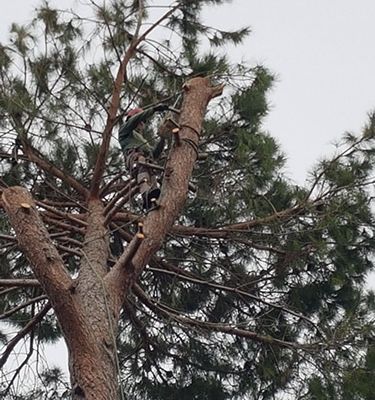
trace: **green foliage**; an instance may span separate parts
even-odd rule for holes
[[[38,339],[42,342],[40,343],[52,344],[56,343],[58,340],[62,338],[62,333],[60,327],[57,322],[56,318],[53,316],[48,315],[41,323],[38,327]]]
[[[233,96],[234,107],[244,122],[249,124],[255,128],[259,125],[261,118],[267,114],[268,110],[266,95],[268,90],[272,87],[273,79],[272,75],[263,67],[260,66],[255,69],[255,76],[253,82],[250,87],[244,89],[244,90]]]
[[[107,205],[129,180],[117,142],[117,128],[129,108],[154,104],[162,100],[174,105],[185,79],[197,75],[210,76],[213,81],[226,84],[225,94],[209,106],[198,150],[208,155],[196,163],[192,178],[198,191],[189,193],[188,201],[177,223],[197,232],[172,231],[141,277],[139,284],[152,300],[148,304],[134,292],[128,295],[118,331],[118,349],[124,391],[128,399],[273,399],[284,396],[309,399],[372,399],[371,385],[374,369],[374,323],[375,295],[363,287],[373,269],[375,229],[373,207],[375,114],[371,114],[361,135],[346,134],[335,155],[319,162],[305,186],[296,186],[284,174],[285,157],[275,139],[263,130],[263,122],[269,111],[267,99],[274,80],[272,73],[263,66],[234,65],[220,47],[240,44],[250,31],[247,27],[230,32],[210,28],[201,21],[203,7],[224,4],[223,0],[180,0],[180,8],[163,23],[170,32],[165,38],[151,37],[141,43],[127,66],[126,81],[120,91],[120,106],[114,126],[101,195]],[[130,44],[138,23],[138,1],[114,0],[92,7],[93,18],[83,19],[71,13],[54,10],[46,1],[38,10],[32,24],[26,26],[12,25],[9,44],[0,46],[0,105],[2,136],[0,168],[2,186],[21,184],[30,190],[70,273],[74,276],[79,269],[83,227],[70,216],[85,214],[85,198],[65,181],[29,159],[30,150],[86,187],[91,185],[92,174],[98,155],[119,62]],[[8,291],[1,287],[0,305],[2,314],[19,306],[5,321],[15,328],[23,328],[44,303],[25,305],[28,300],[41,294],[41,290],[17,288]],[[1,278],[33,278],[29,262],[20,252],[15,242],[7,240],[0,250]],[[68,392],[60,385],[63,378],[57,369],[41,374],[40,387],[23,396],[5,397],[11,399],[68,398]],[[35,341],[51,344],[62,336],[54,316],[49,314],[34,331]],[[109,227],[127,237],[134,235],[132,220]],[[147,22],[141,26],[143,32],[154,20],[152,2],[145,2]],[[0,214],[1,235],[14,235],[4,215]],[[218,329],[223,326],[247,332],[250,336],[224,333]],[[134,200],[119,211],[137,213],[139,208]],[[147,125],[147,134],[156,129],[158,120]],[[5,345],[10,338],[1,333],[0,340]],[[13,149],[18,151],[18,160],[12,160]],[[115,262],[116,254],[112,254],[109,267]],[[65,231],[66,226],[73,226],[71,233]],[[52,217],[51,207],[59,212]]]
[[[64,375],[59,368],[53,367],[55,368],[45,369],[39,373],[39,375],[41,382],[41,388],[33,388],[27,391],[27,394],[5,394],[4,400],[38,400],[42,399],[57,400],[66,400],[71,399],[71,391],[67,385],[62,384],[64,379]],[[26,386],[25,381],[24,384]]]
[[[27,26],[21,26],[15,23],[13,23],[10,30],[11,34],[11,43],[14,45],[15,49],[19,51],[21,55],[25,55],[30,49],[34,43],[34,38]]]
[[[0,47],[0,67],[1,71],[7,70],[7,68],[9,68],[11,61],[11,59],[8,53],[9,52],[8,48],[2,45]]]

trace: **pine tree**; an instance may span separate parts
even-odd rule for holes
[[[273,399],[283,395],[298,399],[371,399],[374,368],[374,294],[365,290],[366,276],[373,270],[374,220],[372,205],[375,123],[373,113],[359,137],[347,133],[334,156],[320,161],[305,186],[297,186],[284,176],[285,157],[276,141],[261,126],[268,111],[267,94],[273,83],[272,74],[263,66],[235,65],[222,49],[229,44],[239,45],[250,31],[246,28],[229,33],[206,25],[201,18],[202,8],[223,4],[223,0],[180,0],[162,10],[150,1],[114,0],[100,4],[91,2],[90,17],[78,17],[74,12],[56,10],[43,2],[29,26],[12,25],[9,43],[0,46],[1,204],[0,303],[2,318],[17,334],[1,333],[2,396],[6,399],[139,399]],[[167,128],[168,148],[160,163],[162,188],[160,208],[144,215],[117,141],[117,132],[129,108],[148,106],[163,102],[180,109],[178,142]],[[40,344],[55,342],[62,337],[69,348],[70,383],[64,383],[59,369],[38,370],[38,387],[29,390],[18,386],[25,368]],[[24,340],[28,350],[16,367],[6,369],[10,356]],[[166,119],[154,119],[148,126],[149,134],[165,127]]]

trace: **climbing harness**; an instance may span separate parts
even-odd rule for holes
[[[200,132],[193,127],[189,125],[185,124],[183,124],[179,125],[180,128],[184,128],[183,127],[187,128],[191,130],[197,135],[198,139],[200,139]]]
[[[199,158],[198,145],[191,139],[185,138],[181,139],[190,146],[194,151],[196,155],[197,160]]]

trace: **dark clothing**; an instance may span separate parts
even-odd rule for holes
[[[153,147],[149,143],[140,132],[137,132],[137,128],[142,122],[146,122],[155,112],[154,107],[130,117],[120,128],[119,133],[119,142],[123,152],[125,153],[128,150],[132,149],[136,149],[143,150],[147,152],[152,152]]]
[[[140,124],[145,122],[157,111],[161,111],[160,106],[156,106],[145,111],[140,112],[132,116],[120,127],[119,134],[119,142],[125,158],[125,163],[132,177],[136,179],[139,186],[139,190],[143,199],[143,206],[147,211],[152,207],[151,199],[155,200],[159,197],[160,191],[157,187],[157,182],[152,170],[146,166],[139,164],[139,162],[152,162],[154,155],[157,159],[162,152],[164,145],[164,139],[161,139],[155,147],[149,141],[145,139],[141,132],[136,131]]]

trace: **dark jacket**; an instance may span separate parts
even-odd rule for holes
[[[131,149],[139,149],[148,152],[152,152],[153,147],[145,138],[141,133],[136,130],[140,123],[145,122],[156,112],[155,107],[141,112],[131,117],[120,127],[119,132],[119,141],[121,148],[124,153]]]

